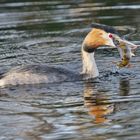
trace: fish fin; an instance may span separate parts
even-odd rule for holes
[[[131,56],[135,56],[135,54],[131,52]]]

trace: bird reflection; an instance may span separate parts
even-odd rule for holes
[[[120,99],[117,97],[116,99],[112,99],[113,95],[111,97],[107,92],[101,91],[98,90],[100,89],[95,88],[95,83],[87,82],[85,83],[84,94],[84,104],[88,110],[89,115],[93,116],[94,118],[94,123],[103,123],[111,121],[111,120],[108,119],[108,115],[114,112],[116,109],[118,105],[119,104],[114,104],[120,102]],[[130,83],[129,79],[120,79],[119,86],[118,90],[119,96],[128,96],[130,91]],[[121,98],[125,98],[127,97],[123,97]],[[118,96],[117,94],[116,96]]]
[[[109,103],[108,100],[109,102],[109,97],[102,92],[100,92],[94,89],[94,86],[92,86],[92,83],[87,83],[85,84],[84,95],[84,104],[88,109],[89,116],[90,115],[94,117],[94,123],[98,124],[99,123],[103,123],[111,121],[107,118],[107,114],[108,115],[113,112],[114,108],[114,104]]]

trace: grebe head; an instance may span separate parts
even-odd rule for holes
[[[114,48],[115,47],[116,47],[114,43],[112,38],[112,34],[110,33],[105,32],[104,30],[93,28],[88,34],[84,40],[83,43],[83,48],[86,52],[90,52],[88,53],[94,52],[95,49],[102,46],[109,46]]]
[[[115,47],[116,47],[113,41],[112,34],[110,33],[105,32],[104,30],[100,29],[93,28],[88,34],[85,38],[82,45],[82,50],[83,70],[82,72],[85,76],[86,74],[86,79],[89,78],[94,78],[98,76],[99,76],[99,74],[97,66],[95,62],[94,56],[94,52],[96,48],[103,46],[109,46],[114,48]]]

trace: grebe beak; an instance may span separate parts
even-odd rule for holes
[[[87,35],[84,41],[83,42],[83,49],[87,52],[91,53],[94,52],[95,49],[102,46],[109,46],[113,48],[117,48],[116,47],[113,41],[111,34],[104,31],[105,30],[93,28]]]

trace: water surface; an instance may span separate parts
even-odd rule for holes
[[[11,87],[0,89],[0,139],[3,140],[17,139],[30,140],[45,140],[43,139],[54,140],[73,139],[80,140],[84,139],[91,140],[95,139],[104,140],[137,140],[140,136],[140,91],[139,87],[140,83],[139,78],[140,80],[140,51],[138,47],[136,55],[132,60],[132,67],[122,70],[123,75],[105,75],[107,71],[113,71],[113,66],[112,61],[119,61],[119,55],[116,49],[110,49],[102,48],[96,52],[97,64],[101,75],[106,77],[98,81],[85,81],[65,82],[46,85],[47,84]],[[82,66],[80,49],[82,41],[87,33],[90,29],[90,24],[93,22],[101,23],[114,26],[119,30],[122,35],[134,43],[139,44],[140,32],[140,1],[136,0],[117,0],[114,2],[110,0],[106,2],[102,0],[67,0],[69,1],[61,0],[46,1],[44,0],[37,1],[33,0],[1,0],[0,5],[0,74],[16,66],[30,64],[41,64],[46,63],[53,66],[62,66],[77,72],[80,72]]]

